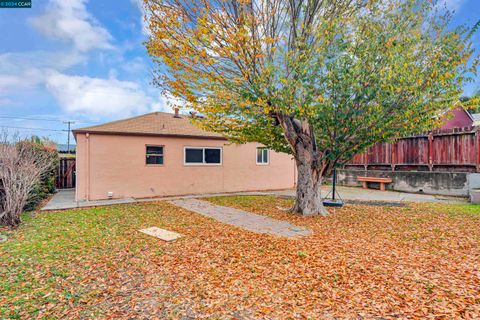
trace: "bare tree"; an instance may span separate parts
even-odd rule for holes
[[[17,226],[21,221],[21,213],[32,191],[41,178],[51,170],[55,159],[47,148],[29,141],[19,139],[18,135],[10,135],[6,132],[0,132],[0,225]]]

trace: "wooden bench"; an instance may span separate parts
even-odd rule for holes
[[[391,183],[392,181],[393,180],[389,178],[369,177],[357,177],[357,180],[361,182],[362,182],[362,186],[364,189],[368,189],[367,184],[367,182],[375,182],[380,183],[380,189],[381,191],[385,191],[385,184],[387,183]]]

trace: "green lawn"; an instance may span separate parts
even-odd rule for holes
[[[280,209],[291,205],[291,201],[269,197],[222,197],[208,199],[214,203],[235,207],[285,220],[313,229],[314,235],[297,241],[244,231],[178,208],[164,202],[115,206],[25,215],[25,223],[17,230],[0,232],[8,236],[8,241],[0,244],[0,318],[27,319],[36,318],[148,318],[175,319],[183,316],[228,319],[235,318],[310,318],[397,317],[480,318],[480,206],[463,205],[413,204],[405,208],[352,205],[333,211],[329,217],[303,218],[286,213]],[[139,228],[157,226],[185,234],[183,238],[169,244],[137,232]]]

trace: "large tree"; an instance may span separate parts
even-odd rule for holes
[[[151,35],[147,45],[148,53],[158,65],[153,81],[167,93],[183,100],[188,107],[196,109],[205,115],[198,125],[223,134],[236,142],[259,142],[272,149],[293,154],[298,170],[297,196],[293,211],[307,215],[327,213],[321,202],[320,188],[323,178],[337,165],[344,163],[373,144],[424,131],[439,123],[439,115],[454,107],[464,82],[469,80],[476,64],[470,61],[473,53],[469,38],[471,33],[466,27],[448,29],[450,13],[440,14],[437,6],[429,0],[146,0]]]

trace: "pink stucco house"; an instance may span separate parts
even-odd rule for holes
[[[140,198],[209,193],[270,190],[292,188],[296,179],[295,165],[291,155],[273,152],[256,143],[236,144],[230,142],[222,136],[216,133],[204,131],[192,124],[189,116],[156,112],[132,118],[74,130],[74,135],[77,142],[76,187],[76,201],[131,197]]]

